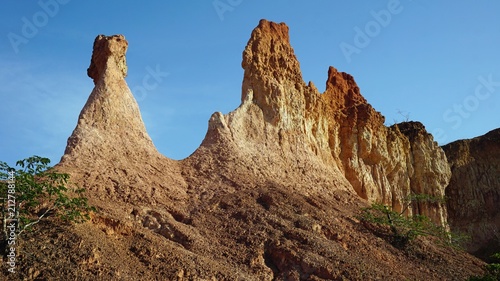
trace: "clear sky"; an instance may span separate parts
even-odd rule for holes
[[[0,15],[0,160],[13,164],[17,160],[34,155],[49,157],[53,164],[59,162],[69,137],[76,125],[78,116],[93,87],[92,80],[85,74],[90,62],[93,41],[97,34],[123,34],[129,42],[127,57],[129,71],[126,80],[137,99],[148,131],[159,151],[170,158],[181,159],[191,154],[200,144],[206,132],[209,117],[214,111],[229,112],[239,106],[242,78],[241,55],[252,30],[262,18],[277,22],[285,22],[290,28],[291,43],[300,62],[304,79],[315,83],[323,91],[329,65],[353,75],[366,99],[385,116],[387,126],[407,119],[421,121],[440,144],[480,135],[500,126],[500,1],[443,1],[421,0],[336,1],[328,0],[304,1],[225,0],[187,1],[112,1],[42,0],[37,1],[3,1]]]

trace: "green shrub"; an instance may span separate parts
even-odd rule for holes
[[[428,195],[421,195],[413,194],[404,202],[406,203],[402,211],[398,212],[393,210],[391,207],[377,203],[372,204],[371,207],[363,208],[360,217],[361,221],[367,224],[382,226],[387,226],[390,230],[387,235],[394,246],[399,247],[404,247],[415,238],[419,236],[430,236],[437,237],[442,242],[451,246],[460,246],[468,237],[450,232],[444,227],[433,223],[427,216],[418,214],[411,216],[406,216],[405,212],[413,202],[420,202],[441,203],[445,200]]]
[[[19,235],[26,230],[30,230],[37,223],[51,215],[55,215],[65,221],[74,222],[82,222],[89,219],[89,211],[95,211],[95,208],[88,205],[87,198],[83,197],[84,189],[76,187],[70,188],[68,183],[70,176],[67,174],[58,172],[53,168],[49,166],[50,159],[37,156],[33,156],[16,162],[16,166],[21,167],[18,169],[12,168],[4,162],[0,162],[0,196],[6,199],[5,203],[4,216],[8,219],[17,219],[17,231]],[[5,222],[4,223],[4,235],[6,235]]]

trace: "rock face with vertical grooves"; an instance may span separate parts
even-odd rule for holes
[[[56,168],[71,174],[73,181],[86,189],[89,202],[100,209],[89,222],[82,225],[53,227],[58,221],[52,221],[46,227],[50,235],[34,237],[24,250],[33,254],[20,270],[24,279],[107,280],[126,278],[137,280],[394,280],[460,280],[481,272],[481,262],[465,253],[443,248],[421,239],[411,254],[395,247],[357,220],[360,210],[371,202],[383,202],[400,211],[411,193],[443,196],[451,174],[444,153],[419,122],[408,122],[386,127],[383,116],[365,100],[352,76],[329,67],[325,93],[320,93],[312,82],[305,84],[285,25],[262,20],[254,30],[243,53],[242,65],[244,72],[240,107],[228,114],[214,113],[209,120],[207,134],[199,148],[189,157],[178,162],[159,154],[146,131],[138,106],[124,79],[127,72],[125,57],[127,42],[122,35],[96,37],[88,75],[93,79],[95,86],[79,117],[78,124],[69,139],[65,154]],[[435,222],[447,226],[445,205],[421,203],[412,205],[407,214],[421,213],[430,216]]]
[[[307,85],[303,80],[299,63],[290,44],[287,25],[262,20],[254,31],[243,53],[243,63],[244,74],[241,106],[226,116],[216,112],[210,120],[208,133],[201,147],[191,158],[210,169],[219,169],[219,162],[234,174],[243,174],[255,179],[277,181],[292,185],[305,193],[329,193],[333,188],[350,191],[371,202],[384,202],[400,210],[411,193],[426,194],[442,198],[451,174],[443,151],[421,124],[415,122],[388,127],[384,126],[384,117],[365,100],[352,76],[330,67],[325,92],[321,94],[310,81]],[[446,225],[446,207],[439,203],[428,205],[422,203],[409,209],[410,214],[417,212],[428,215],[436,222]],[[220,158],[215,167],[211,167],[213,157]],[[222,148],[231,153],[220,154]]]
[[[484,135],[476,138],[456,141],[443,146],[452,170],[452,177],[446,191],[450,225],[453,230],[464,232],[470,235],[472,240],[468,246],[468,250],[484,258],[500,250],[500,129],[490,131]]]

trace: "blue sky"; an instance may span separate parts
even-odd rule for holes
[[[200,144],[206,132],[209,117],[214,111],[229,112],[239,106],[242,78],[241,55],[252,30],[262,18],[287,24],[290,28],[291,43],[301,64],[304,79],[315,83],[323,91],[329,65],[353,75],[367,100],[386,117],[387,126],[406,119],[421,121],[440,144],[480,135],[500,126],[498,110],[500,103],[500,1],[438,1],[424,0],[334,1],[329,0],[301,1],[228,0],[186,1],[111,1],[41,0],[37,1],[4,1],[0,14],[0,160],[13,164],[17,160],[33,155],[49,157],[55,165],[64,152],[67,139],[75,128],[78,116],[93,87],[92,80],[85,74],[90,62],[93,41],[97,34],[123,34],[129,42],[127,57],[129,71],[126,80],[137,99],[148,131],[159,151],[172,159],[181,159],[191,154]],[[145,85],[143,80],[154,72],[158,74],[153,82]]]

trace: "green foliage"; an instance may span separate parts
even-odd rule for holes
[[[393,210],[386,205],[378,204],[372,204],[372,206],[367,208],[363,208],[361,216],[362,221],[375,224],[389,226],[391,233],[391,241],[394,245],[399,247],[404,246],[418,236],[433,235],[441,237],[440,228],[433,224],[428,217],[421,215],[417,215],[410,217],[406,217],[400,213]]]
[[[413,216],[406,216],[405,213],[411,204],[417,202],[440,203],[444,202],[444,199],[429,195],[423,194],[412,194],[405,202],[406,204],[400,213],[385,205],[374,203],[371,207],[363,208],[361,213],[360,218],[364,223],[381,226],[388,226],[389,230],[388,236],[392,244],[397,247],[404,247],[418,236],[431,236],[436,237],[445,244],[452,246],[459,246],[467,237],[449,232],[445,228],[432,222],[427,216],[418,214]]]
[[[15,176],[15,194],[16,210],[19,222],[18,229],[19,234],[26,230],[29,230],[34,225],[50,215],[55,215],[66,221],[75,222],[82,222],[89,219],[89,212],[96,209],[88,205],[87,199],[83,195],[85,190],[80,188],[69,188],[69,175],[64,173],[60,173],[49,166],[51,160],[38,156],[33,156],[16,162],[16,166],[21,167],[17,169],[10,167],[4,162],[0,162],[0,180],[2,181],[0,185],[0,197],[7,197],[8,193],[8,186],[6,181],[9,176],[9,172]]]
[[[469,278],[468,280],[471,281],[496,281],[500,280],[500,263],[489,263],[491,264],[486,265],[486,270],[487,272],[482,276],[474,276]],[[500,253],[497,253],[491,256],[491,257],[499,261],[500,262]]]

